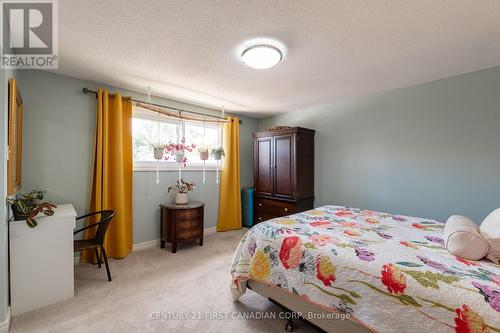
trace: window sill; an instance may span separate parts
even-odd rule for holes
[[[135,162],[133,166],[133,172],[156,172],[158,166],[156,162]],[[178,172],[179,168],[177,163],[169,163],[167,164],[162,164],[158,167],[160,172]],[[185,167],[181,167],[181,172],[199,171],[203,171],[203,164],[197,163],[188,163]],[[205,172],[213,172],[217,170],[215,164],[205,165]],[[221,167],[218,168],[221,170]]]
[[[132,172],[156,172],[156,168],[146,167],[134,167]],[[186,167],[187,168],[181,168],[182,173],[183,172],[202,172],[204,168],[200,167],[194,167],[190,168]],[[159,171],[162,172],[178,172],[178,168],[160,168]],[[208,167],[204,170],[207,172],[214,172],[217,170],[214,168],[208,168]],[[218,170],[221,171],[221,169]]]

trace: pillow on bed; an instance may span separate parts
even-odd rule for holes
[[[471,260],[478,260],[484,257],[488,252],[489,246],[487,241],[480,234],[478,225],[468,218],[464,216],[454,215],[447,220],[444,230],[444,239],[447,250],[454,255]]]
[[[479,229],[481,234],[486,240],[489,244],[490,249],[486,255],[486,258],[497,264],[500,264],[500,208],[495,210],[486,217],[481,224]]]

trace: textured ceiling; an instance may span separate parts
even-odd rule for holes
[[[58,73],[141,91],[150,85],[154,95],[163,96],[211,107],[221,107],[258,117],[330,103],[336,100],[426,82],[440,78],[500,65],[500,1],[490,0],[364,0],[198,0],[139,1],[127,0],[65,0],[59,2],[60,63]],[[250,38],[275,38],[287,45],[286,56],[280,64],[268,70],[256,70],[245,66],[240,60],[238,54],[241,45]]]

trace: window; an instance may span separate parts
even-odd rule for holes
[[[157,162],[154,158],[152,145],[159,142],[166,144],[169,142],[179,142],[182,137],[186,137],[186,143],[191,144],[195,144],[197,148],[186,154],[188,161],[186,169],[197,170],[203,168],[203,162],[200,158],[199,154],[198,147],[205,146],[210,149],[218,146],[218,142],[222,145],[222,137],[219,133],[220,130],[216,124],[212,123],[206,123],[189,121],[184,121],[180,122],[177,120],[135,107],[134,106],[133,111],[132,129],[133,151],[134,170],[156,170]],[[169,160],[160,160],[160,170],[177,170],[178,165],[171,156]],[[205,162],[206,169],[215,169],[216,162],[211,158]]]
[[[192,143],[196,144],[196,147],[204,146],[205,147],[214,148],[218,146],[218,130],[217,125],[212,123],[203,125],[203,123],[197,122],[184,122],[184,136],[186,139],[187,143]],[[187,152],[188,163],[203,164],[203,162],[200,158],[200,155],[198,149],[193,150],[193,152]],[[212,158],[205,162],[210,164],[215,165],[215,162]]]

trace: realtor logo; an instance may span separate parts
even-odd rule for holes
[[[54,0],[35,0],[27,1],[19,0],[15,1],[11,0],[3,0],[1,3],[1,16],[2,22],[0,26],[2,31],[2,51],[0,67],[5,68],[20,68],[27,69],[31,68],[44,69],[57,69],[57,52],[58,48],[57,29],[57,2]]]

